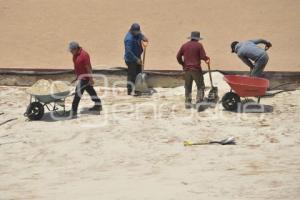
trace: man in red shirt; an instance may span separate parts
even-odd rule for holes
[[[191,109],[192,97],[192,85],[195,80],[197,87],[197,97],[196,101],[197,105],[204,100],[204,92],[205,86],[202,71],[201,64],[201,60],[203,60],[207,63],[211,62],[208,56],[207,58],[203,45],[198,41],[202,39],[200,36],[200,32],[192,32],[190,38],[189,36],[190,41],[184,44],[180,49],[177,55],[177,59],[179,64],[183,66],[183,70],[185,71],[185,105],[187,109]]]
[[[77,78],[73,81],[78,81],[77,84],[75,94],[72,105],[72,112],[71,112],[73,117],[76,117],[77,115],[78,106],[82,95],[86,90],[91,97],[91,99],[96,103],[93,107],[89,109],[89,111],[93,111],[100,112],[102,109],[101,101],[99,97],[97,95],[95,90],[93,86],[94,82],[92,72],[92,68],[89,55],[86,51],[83,50],[77,42],[71,42],[69,45],[69,49],[73,56],[74,69],[76,77]]]

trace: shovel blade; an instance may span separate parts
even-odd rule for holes
[[[236,144],[235,139],[234,137],[230,137],[228,138],[221,141],[220,140],[220,144],[225,145],[232,145]]]
[[[144,93],[142,92],[147,92],[149,89],[147,82],[147,74],[145,73],[139,73],[137,76],[135,83],[135,91],[141,92]]]
[[[208,99],[209,102],[217,101],[219,99],[218,92],[218,88],[216,87],[212,87],[210,91],[209,90]]]

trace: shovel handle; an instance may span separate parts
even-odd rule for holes
[[[142,72],[143,74],[145,64],[146,52],[146,46],[144,46],[143,56],[142,65]]]
[[[211,86],[213,89],[213,83],[211,73],[210,62],[207,63],[209,75]]]
[[[212,143],[210,142],[200,142],[194,143],[190,141],[184,141],[184,146],[190,146],[203,145],[207,145]]]

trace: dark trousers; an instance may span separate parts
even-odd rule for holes
[[[75,94],[72,105],[72,110],[73,112],[77,112],[79,103],[84,92],[85,91],[89,92],[88,93],[91,97],[92,101],[96,102],[95,103],[95,105],[101,105],[101,101],[99,97],[97,95],[95,90],[93,86],[89,84],[89,80],[79,80],[77,84]]]
[[[129,95],[133,92],[135,84],[135,81],[138,74],[141,73],[142,67],[141,65],[135,62],[127,62],[126,60],[126,65],[128,66],[127,81],[127,91]]]
[[[195,81],[197,86],[197,95],[196,102],[198,103],[204,100],[204,92],[205,86],[202,72],[200,71],[196,71],[188,70],[190,71],[185,71],[185,98],[186,103],[191,103],[192,101],[192,89],[193,81]]]

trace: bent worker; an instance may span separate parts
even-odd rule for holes
[[[141,56],[143,52],[143,42],[148,43],[148,39],[142,34],[141,29],[139,24],[135,23],[130,27],[129,31],[126,35],[124,40],[125,50],[125,54],[124,58],[127,66],[128,66],[127,82],[127,91],[128,95],[130,95],[134,92],[135,96],[139,94],[135,91],[133,91],[134,89],[135,81],[138,74],[141,73],[142,67],[142,63]]]
[[[258,76],[256,77],[262,76],[262,74],[268,62],[269,58],[268,54],[266,52],[272,45],[270,42],[263,39],[257,39],[253,40],[250,40],[242,42],[240,42],[236,41],[232,42],[231,47],[232,53],[236,53],[241,60],[247,65],[250,67],[250,76]],[[258,45],[259,44],[264,44],[265,46],[265,50],[256,45]]]
[[[201,65],[201,60],[203,60],[207,63],[211,62],[208,56],[207,56],[203,46],[198,40],[204,39],[200,37],[200,32],[191,32],[190,40],[181,47],[177,55],[177,60],[179,64],[183,66],[183,69],[185,73],[185,105],[186,109],[190,109],[192,101],[192,85],[195,80],[197,87],[197,96],[196,101],[197,105],[203,101],[204,97],[204,91],[205,87],[202,70]]]
[[[74,69],[76,77],[77,78],[73,81],[77,81],[76,89],[74,98],[73,100],[71,113],[72,117],[76,117],[79,103],[84,92],[85,90],[90,95],[92,100],[95,104],[92,108],[88,109],[90,110],[88,111],[99,112],[99,114],[102,109],[101,101],[99,97],[97,95],[95,90],[93,86],[94,82],[92,72],[92,68],[89,55],[86,51],[83,50],[77,42],[71,42],[69,45],[69,50],[73,56]]]

